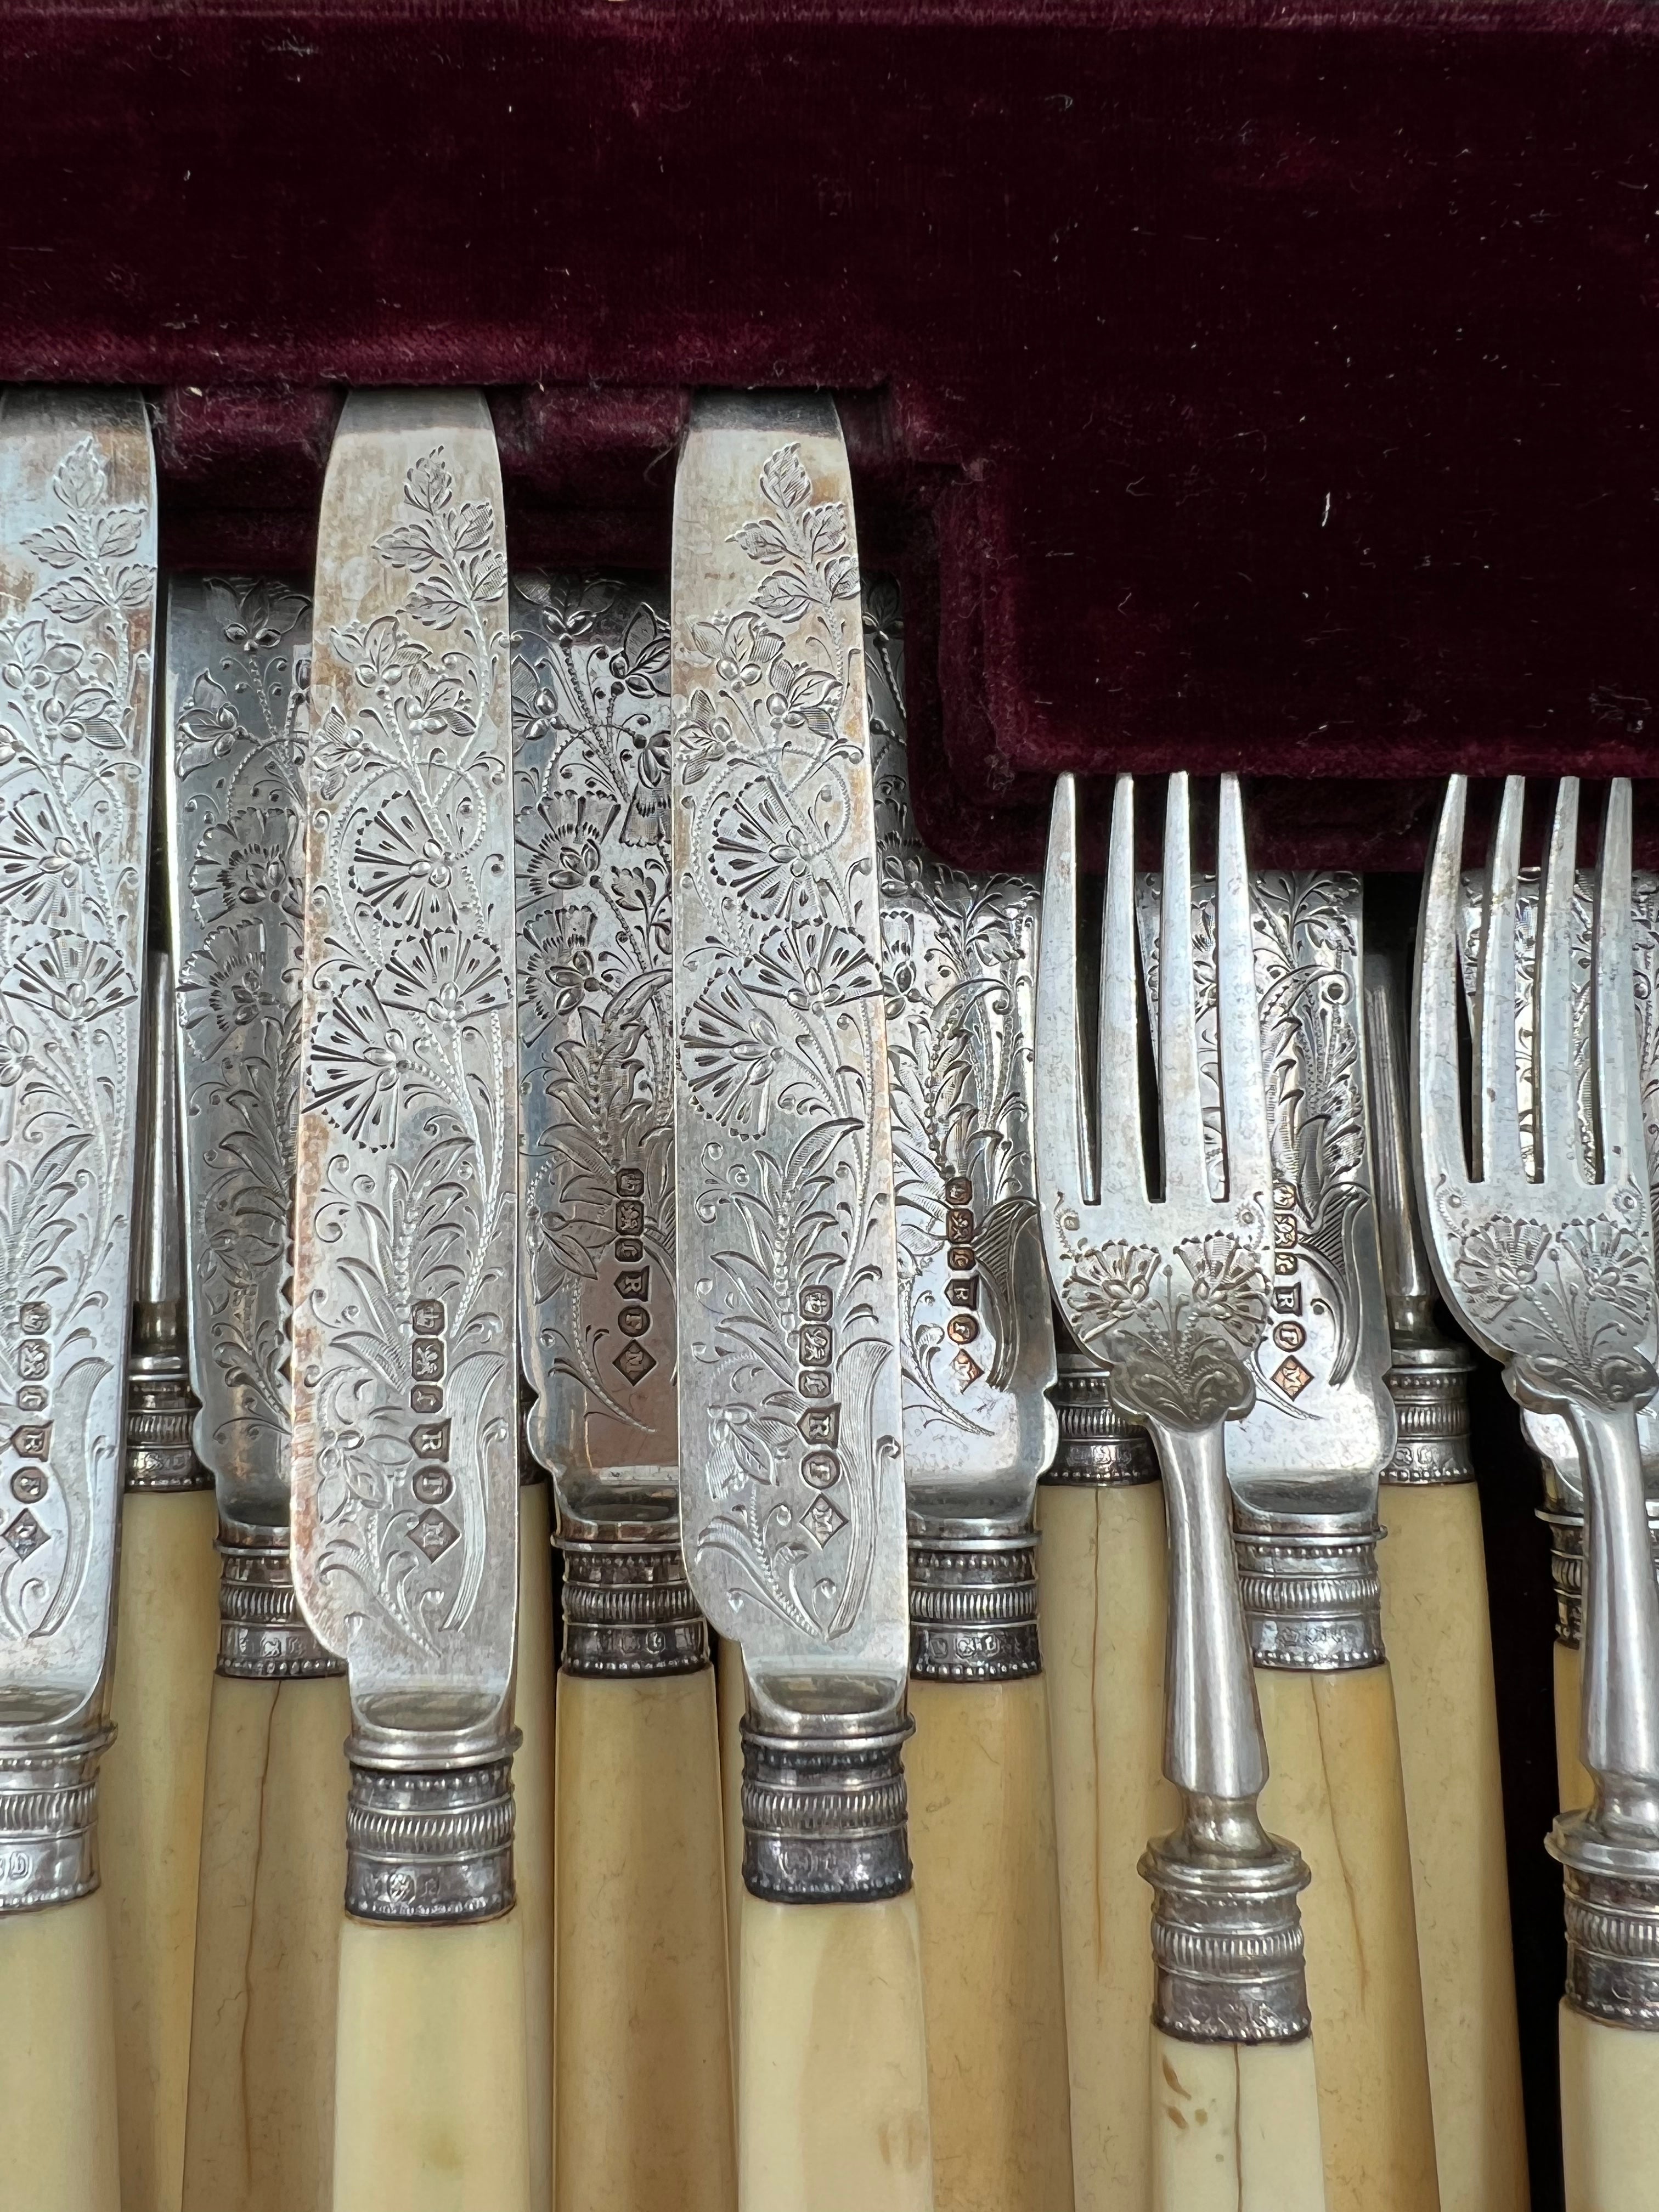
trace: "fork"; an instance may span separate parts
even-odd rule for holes
[[[1507,778],[1486,873],[1480,955],[1474,981],[1470,1156],[1466,1159],[1455,1019],[1457,908],[1467,784],[1449,781],[1425,891],[1419,937],[1413,1083],[1418,1176],[1432,1262],[1445,1299],[1470,1335],[1504,1365],[1507,1387],[1523,1409],[1565,1419],[1584,1472],[1586,1510],[1582,1751],[1595,1790],[1590,1807],[1557,1818],[1547,1846],[1564,1867],[1568,1966],[1561,2025],[1562,2117],[1569,2212],[1653,2203],[1659,2130],[1659,1601],[1651,1572],[1636,1415],[1655,1394],[1655,1289],[1646,1169],[1636,1137],[1630,784],[1615,780],[1608,792],[1595,884],[1591,988],[1591,1095],[1587,1128],[1580,1130],[1572,1051],[1571,930],[1580,809],[1577,780],[1561,780],[1547,858],[1533,980],[1535,1141],[1529,1160],[1522,1133],[1516,1031],[1516,920],[1525,781]]]
[[[1038,989],[1037,1176],[1047,1255],[1058,1303],[1070,1329],[1109,1371],[1115,1402],[1151,1432],[1163,1468],[1170,1564],[1164,1771],[1182,1797],[1181,1826],[1150,1844],[1139,1870],[1152,1887],[1155,1986],[1150,2065],[1153,2203],[1165,2212],[1210,2198],[1215,2157],[1239,2160],[1238,2191],[1270,2185],[1280,2207],[1322,2207],[1325,2202],[1298,1899],[1309,1875],[1295,1847],[1263,1832],[1256,1805],[1268,1771],[1233,1553],[1224,1433],[1255,1401],[1249,1363],[1268,1320],[1271,1173],[1255,1002],[1243,811],[1236,778],[1222,778],[1216,900],[1223,1197],[1211,1195],[1200,1096],[1188,777],[1175,774],[1166,802],[1158,1016],[1162,1196],[1147,1189],[1139,1083],[1133,779],[1117,779],[1105,890],[1097,1072],[1086,1068],[1078,915],[1079,817],[1073,779],[1057,786],[1048,851]]]

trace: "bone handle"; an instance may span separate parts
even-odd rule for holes
[[[0,2159],[0,2212],[121,2212],[118,2150],[114,2022],[106,1901],[101,1889],[66,1905],[0,1915],[0,1992],[3,1992],[5,2093],[8,2110],[16,2117]]]
[[[1563,2003],[1559,2014],[1560,2084],[1565,2212],[1659,2212],[1659,2034],[1634,2031],[1588,2017]]]
[[[741,1911],[743,2072],[739,2094],[740,2207],[751,2212],[933,2212],[920,1935],[914,1895],[874,1903],[779,1905],[745,1894]]]
[[[1553,1697],[1559,1802],[1563,1812],[1589,1808],[1595,1795],[1593,1782],[1580,1757],[1583,1702],[1582,1648],[1556,1641],[1553,1647]]]
[[[198,1902],[184,2199],[185,2212],[328,2212],[333,2120],[336,1984],[345,1864],[346,1738],[351,1724],[344,1678],[260,1681],[213,1676]]]
[[[347,1918],[340,1936],[332,2212],[530,2212],[526,2090],[525,1994],[522,1927],[517,1910],[475,1924],[377,1925]]]
[[[549,1485],[538,1480],[520,1487],[515,1719],[523,1740],[514,1760],[514,1867],[525,1960],[527,2104],[532,2212],[552,2212],[554,2130],[553,1861],[554,1662]]]
[[[906,1756],[909,1825],[927,2000],[934,2194],[938,2212],[1069,2212],[1073,2197],[1052,1776],[1044,1681],[1036,1676],[1001,1682],[957,1684],[913,1680],[908,1704],[917,1730]]]
[[[1525,2212],[1528,2191],[1494,1684],[1479,1494],[1474,1484],[1391,1485],[1384,1494],[1389,1539],[1380,1548],[1384,1634],[1392,1668],[1411,1838],[1414,1899],[1442,2201],[1470,2212]]]
[[[1327,2212],[1313,2040],[1240,2046],[1179,2040],[1151,2030],[1152,2212]]]
[[[118,1735],[100,1771],[100,1845],[109,1923],[116,2029],[116,2071],[123,2212],[179,2212],[182,2190],[198,1878],[210,1702],[218,1635],[216,1503],[210,1490],[173,1493],[134,1490],[124,1498],[111,1716]]]
[[[1149,1838],[1174,1829],[1180,1818],[1179,1796],[1162,1775],[1166,1546],[1161,1487],[1147,1482],[1038,1488],[1037,1522],[1043,1536],[1038,1585],[1040,1631],[1052,1735],[1076,2208],[1080,2212],[1142,2212],[1151,2167],[1146,2082],[1152,1978],[1148,1947],[1151,1896],[1135,1870]]]
[[[728,2012],[724,1856],[714,1670],[707,1666],[694,1673],[612,1680],[562,1674],[556,1701],[557,2203],[560,2212],[731,2212],[736,2199]]]
[[[1302,1901],[1310,2002],[1316,2027],[1321,2114],[1329,2212],[1435,2212],[1439,2198],[1407,1826],[1393,1686],[1388,1665],[1323,1674],[1258,1668],[1255,1680],[1272,1769],[1261,1811],[1268,1831],[1296,1837],[1313,1876]]]
[[[732,1638],[719,1638],[717,1644],[717,1687],[724,1834],[733,2089],[740,2075],[740,1934],[742,1920],[744,1837],[740,1797],[744,1763],[740,1729],[746,1706],[746,1686],[741,1645]]]

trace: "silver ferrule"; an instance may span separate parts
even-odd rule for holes
[[[227,1678],[258,1680],[306,1680],[344,1674],[345,1663],[319,1643],[300,1610],[294,1587],[289,1534],[286,1528],[244,1525],[222,1518],[216,1546],[221,1560],[219,1650],[216,1671]]]
[[[902,1745],[913,1729],[908,1719],[855,1732],[789,1737],[757,1729],[745,1718],[740,1726],[744,1759],[741,1804],[744,1836],[743,1879],[750,1893],[767,1901],[792,1904],[879,1900],[905,1893],[912,1886]]]
[[[616,1679],[665,1676],[696,1672],[711,1664],[708,1625],[686,1581],[678,1525],[623,1524],[616,1529],[564,1521],[558,1538],[563,1558],[562,1606],[564,1626],[562,1671],[573,1675]]]
[[[1234,1537],[1241,1597],[1255,1665],[1304,1673],[1347,1671],[1380,1665],[1384,1661],[1376,1544],[1382,1532],[1376,1522],[1310,1518],[1292,1523],[1288,1516],[1255,1515],[1241,1506],[1236,1510]]]
[[[1153,1444],[1145,1428],[1120,1413],[1112,1400],[1105,1369],[1084,1352],[1062,1348],[1057,1352],[1057,1380],[1048,1391],[1058,1420],[1059,1440],[1054,1459],[1039,1480],[1043,1485],[1090,1486],[1152,1483],[1158,1480],[1158,1468]]]
[[[1550,1530],[1551,1568],[1556,1603],[1555,1640],[1571,1648],[1578,1649],[1583,1641],[1584,1518],[1583,1513],[1540,1509],[1537,1516]],[[1650,1500],[1647,1506],[1650,1544],[1654,1552],[1656,1580],[1659,1582],[1659,1500]]]
[[[1474,1362],[1461,1346],[1433,1342],[1393,1346],[1392,1364],[1385,1376],[1396,1413],[1396,1448],[1381,1478],[1383,1482],[1401,1486],[1439,1486],[1471,1482],[1475,1479],[1469,1446],[1468,1379]]]
[[[1031,1530],[995,1530],[979,1523],[927,1528],[912,1522],[908,1542],[910,1672],[915,1679],[969,1683],[991,1682],[1035,1676],[1042,1672],[1037,1621],[1036,1534]]]
[[[73,1737],[40,1743],[8,1742],[0,1735],[0,1914],[33,1910],[69,1903],[97,1889],[100,1879],[96,1830],[98,1764],[114,1737],[113,1728],[97,1723]]]
[[[1311,1878],[1296,1848],[1261,1831],[1252,1803],[1188,1801],[1182,1829],[1149,1844],[1139,1870],[1155,1892],[1151,1934],[1155,1974],[1153,2021],[1160,2031],[1173,2037],[1204,2043],[1255,2044],[1298,2041],[1310,2032],[1303,1937],[1297,1897]]]
[[[441,1924],[470,1923],[503,1916],[514,1904],[513,1753],[520,1739],[515,1730],[507,1742],[479,1763],[430,1769],[377,1764],[369,1755],[378,1747],[355,1735],[348,1742],[346,1911],[355,1918],[378,1923]]]
[[[1563,1867],[1567,1963],[1565,1995],[1575,2010],[1614,2025],[1659,2033],[1659,1842],[1610,1841],[1594,1814],[1574,1813],[1557,1819],[1547,1845]]]
[[[135,1346],[128,1368],[124,1487],[127,1492],[183,1493],[211,1488],[213,1477],[198,1462],[192,1443],[192,1428],[198,1401],[190,1387],[183,1356],[143,1347],[142,1329],[135,1332]]]

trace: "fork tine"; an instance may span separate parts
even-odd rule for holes
[[[1146,1202],[1146,1184],[1139,1090],[1139,1050],[1136,957],[1134,784],[1131,775],[1116,778],[1104,900],[1101,968],[1097,1084],[1098,1168],[1101,1190]]]
[[[1459,1192],[1468,1188],[1468,1177],[1462,1147],[1455,993],[1457,986],[1457,914],[1467,795],[1467,777],[1455,774],[1448,782],[1430,866],[1425,874],[1419,932],[1413,1027],[1413,1106],[1415,1126],[1413,1152],[1420,1170],[1420,1218],[1431,1237],[1438,1235],[1439,1211],[1430,1200],[1443,1185]]]
[[[1255,988],[1254,950],[1248,865],[1241,794],[1237,776],[1227,773],[1221,777],[1217,880],[1217,931],[1218,1033],[1227,1188],[1230,1198],[1267,1189],[1272,1180],[1258,1002]]]
[[[1186,772],[1170,774],[1166,800],[1159,943],[1158,1073],[1165,1198],[1200,1204],[1210,1198],[1200,1097],[1194,958],[1189,792]]]
[[[1474,1012],[1475,1173],[1483,1181],[1500,1173],[1522,1174],[1516,1053],[1516,937],[1518,898],[1520,843],[1525,789],[1524,777],[1507,777],[1486,872]]]
[[[1542,1180],[1552,1181],[1565,1174],[1583,1183],[1591,1180],[1595,1164],[1583,1161],[1578,1122],[1572,1014],[1572,962],[1578,821],[1578,780],[1564,776],[1559,782],[1538,923],[1534,1086],[1538,1117],[1538,1153]]]
[[[1054,1057],[1036,1086],[1034,1135],[1037,1172],[1045,1200],[1057,1195],[1067,1202],[1096,1203],[1098,1190],[1086,1127],[1078,940],[1078,805],[1075,779],[1068,773],[1059,777],[1054,792],[1045,870],[1036,987],[1036,1022],[1040,1048]]]
[[[1618,778],[1608,787],[1596,884],[1595,948],[1592,975],[1597,1124],[1604,1181],[1613,1182],[1632,1175],[1644,1183],[1644,1145],[1640,1137],[1635,1079],[1635,1017],[1631,921],[1632,888],[1632,791],[1629,779]]]

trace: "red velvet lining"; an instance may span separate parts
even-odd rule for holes
[[[76,5],[0,6],[0,377],[137,380],[158,388],[169,559],[302,563],[334,404],[345,380],[483,381],[495,391],[520,557],[661,561],[684,390],[696,381],[831,384],[847,395],[868,551],[903,568],[918,611],[916,722],[926,826],[957,858],[1031,861],[1054,768],[1249,768],[1262,857],[1409,865],[1446,767],[1643,770],[1659,713],[1654,306],[1659,295],[1659,37],[1632,5],[1082,7],[520,4]]]

